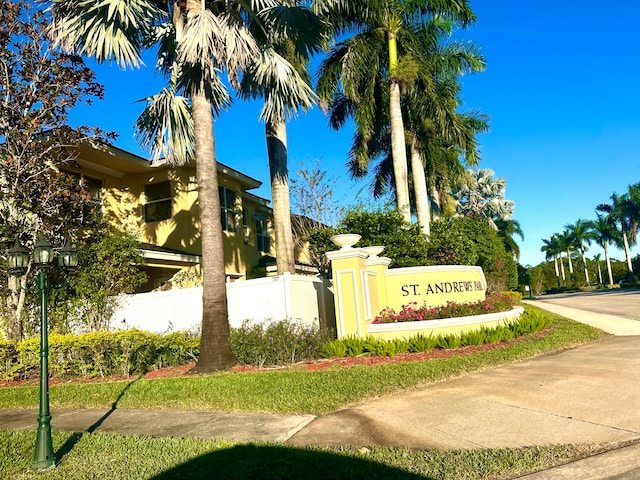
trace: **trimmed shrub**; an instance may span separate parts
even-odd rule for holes
[[[318,358],[323,345],[329,342],[330,338],[329,332],[310,327],[296,322],[288,321],[273,322],[269,324],[254,324],[246,319],[240,328],[230,330],[231,347],[239,362],[257,366],[289,364],[305,360]]]
[[[142,374],[160,367],[180,365],[196,359],[199,351],[199,338],[178,332],[165,336],[137,330],[111,332],[94,332],[81,335],[65,335],[53,334],[49,336],[49,373],[51,377],[62,378],[73,377],[92,378],[113,375],[129,376]],[[0,371],[4,380],[25,379],[39,369],[40,353],[39,338],[34,338],[20,342],[16,347],[3,341],[0,345]]]

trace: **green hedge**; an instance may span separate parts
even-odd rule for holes
[[[164,336],[137,330],[129,330],[114,332],[96,332],[80,335],[62,335],[52,334],[49,338],[49,375],[56,378],[78,377],[91,378],[112,375],[138,375],[158,368],[181,365],[198,358],[200,339],[181,332],[172,333]],[[7,380],[29,378],[33,371],[39,369],[39,359],[40,351],[39,338],[32,338],[15,345],[5,341],[0,341],[0,378]]]

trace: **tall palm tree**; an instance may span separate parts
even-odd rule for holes
[[[545,259],[548,260],[552,258],[554,262],[554,269],[557,280],[558,286],[559,287],[561,286],[560,275],[558,264],[558,257],[561,251],[556,237],[554,235],[549,239],[542,239],[543,245],[540,250],[545,253]]]
[[[221,221],[213,127],[213,114],[229,103],[229,96],[218,72],[226,71],[231,84],[239,87],[239,72],[247,68],[260,51],[259,44],[249,31],[247,22],[256,21],[264,25],[266,30],[280,21],[287,21],[286,6],[268,0],[256,0],[248,4],[240,0],[207,3],[197,0],[166,1],[160,0],[106,0],[102,2],[87,2],[79,0],[52,0],[51,8],[55,19],[52,36],[60,46],[76,53],[91,56],[100,61],[114,61],[121,67],[138,67],[141,63],[141,51],[155,44],[159,45],[162,70],[170,76],[170,87],[150,100],[137,127],[150,130],[142,136],[155,151],[154,155],[169,153],[168,162],[181,164],[189,160],[191,138],[198,186],[202,244],[203,290],[203,311],[200,355],[195,370],[209,372],[227,368],[236,362],[230,347]]]
[[[603,249],[605,256],[609,280],[609,284],[613,286],[613,277],[610,258],[608,250],[608,246],[612,244],[620,247],[623,243],[621,232],[617,228],[613,219],[607,215],[607,216],[597,213],[597,220],[589,222],[589,228],[594,232],[594,239]]]
[[[476,19],[466,0],[449,0],[445,1],[427,0],[408,2],[401,0],[391,0],[383,2],[376,0],[348,0],[340,2],[317,2],[316,7],[318,12],[330,19],[335,34],[349,35],[346,39],[337,44],[320,68],[319,94],[326,100],[331,99],[339,91],[351,99],[369,98],[379,86],[377,80],[379,72],[384,72],[388,94],[388,113],[390,121],[389,133],[391,138],[390,148],[393,165],[397,208],[407,222],[411,220],[404,122],[402,117],[400,83],[407,73],[405,68],[414,69],[398,61],[399,44],[407,47],[413,37],[412,27],[419,26],[435,15],[450,19],[465,27]],[[368,138],[368,128],[377,114],[373,109],[369,109],[367,118],[360,116],[356,117],[357,128]]]
[[[572,252],[574,244],[574,240],[571,233],[568,229],[564,229],[562,233],[555,234],[561,248],[563,250],[567,253],[567,261],[569,269],[569,278],[573,286],[574,280],[574,272],[572,258]]]
[[[599,284],[603,284],[603,280],[601,266],[600,262],[601,260],[601,255],[596,253],[593,257],[593,261],[595,261],[597,265],[597,269],[598,275]]]
[[[580,219],[573,224],[564,225],[565,227],[570,233],[570,237],[573,241],[575,245],[579,248],[584,265],[584,272],[587,286],[590,286],[590,282],[586,256],[586,249],[585,244],[590,245],[592,240],[595,240],[595,233],[590,228],[590,222]]]
[[[407,141],[411,159],[410,178],[414,194],[413,198],[418,222],[424,234],[429,236],[431,219],[429,190],[436,191],[436,177],[441,176],[440,184],[449,182],[464,169],[459,160],[463,157],[468,165],[476,165],[479,159],[475,134],[488,128],[487,117],[476,112],[460,113],[456,111],[460,103],[458,77],[462,73],[481,70],[485,62],[472,45],[455,43],[443,44],[442,39],[451,33],[451,22],[433,18],[415,31],[415,43],[410,50],[400,49],[401,59],[408,58],[416,65],[415,78],[406,78],[403,88],[406,92],[402,105],[403,116],[407,119],[406,123]],[[380,158],[373,170],[372,190],[375,197],[394,190],[396,185],[393,173],[393,161],[391,149],[390,119],[388,115],[388,83],[383,72],[379,72],[369,97],[349,98],[342,93],[333,96],[330,102],[330,124],[334,129],[343,126],[348,115],[358,120],[358,129],[353,138],[348,165],[351,174],[355,177],[365,176],[373,159]],[[380,55],[386,55],[386,51],[381,50]]]
[[[289,14],[298,16],[297,24],[306,26],[301,32],[284,32],[273,30],[261,36],[263,49],[246,71],[241,82],[241,95],[247,98],[263,98],[264,102],[260,117],[265,123],[266,140],[269,163],[275,234],[276,238],[276,259],[277,273],[281,274],[286,272],[295,273],[294,245],[292,231],[288,173],[286,121],[300,110],[305,111],[315,103],[315,95],[310,85],[310,75],[307,67],[310,56],[320,47],[322,30],[318,17],[309,10],[301,6],[291,7]],[[253,25],[255,34],[264,32],[263,25]],[[283,82],[283,71],[287,78]]]
[[[451,34],[451,23],[435,18],[416,31],[417,45],[405,56],[416,63],[418,72],[415,81],[406,80],[403,86],[406,92],[403,103],[403,114],[406,119],[405,128],[409,139],[410,168],[417,219],[423,233],[429,235],[431,218],[429,192],[426,171],[432,176],[432,157],[438,157],[437,150],[453,151],[464,157],[467,166],[476,166],[479,160],[478,148],[475,139],[476,133],[489,129],[487,117],[477,112],[461,114],[457,112],[460,102],[458,77],[463,74],[477,72],[483,70],[485,65],[484,59],[472,44],[450,43],[442,44],[443,36]],[[459,159],[455,157],[454,162],[459,164]]]
[[[619,226],[622,236],[628,272],[629,281],[634,281],[633,269],[630,246],[636,243],[636,237],[639,219],[638,214],[638,209],[634,200],[630,198],[628,194],[618,195],[614,193],[610,196],[611,204],[602,203],[596,207],[596,211],[606,213],[610,218],[614,222]]]

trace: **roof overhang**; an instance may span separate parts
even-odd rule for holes
[[[195,255],[184,253],[155,250],[151,250],[142,248],[141,251],[143,257],[147,263],[154,264],[159,264],[169,266],[183,267],[201,264],[202,259],[200,255]]]

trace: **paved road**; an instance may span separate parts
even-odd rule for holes
[[[640,289],[629,289],[619,290],[613,290],[543,295],[536,298],[537,302],[549,303],[601,314],[620,316],[619,317],[640,321]]]

